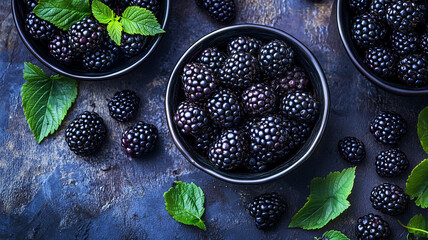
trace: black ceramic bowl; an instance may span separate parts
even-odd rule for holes
[[[385,80],[378,76],[367,66],[363,62],[364,55],[358,49],[354,44],[351,37],[350,24],[351,26],[351,10],[349,4],[349,0],[337,0],[337,21],[338,27],[342,42],[345,48],[347,53],[358,70],[368,79],[375,84],[386,90],[399,95],[423,95],[428,94],[428,86],[421,88],[413,88],[397,83],[392,82]]]
[[[14,19],[19,35],[26,46],[35,57],[42,63],[61,75],[67,76],[71,78],[83,80],[104,80],[120,76],[132,70],[142,63],[152,54],[159,43],[163,34],[160,34],[149,38],[144,50],[137,56],[118,62],[112,67],[103,72],[88,72],[84,69],[76,66],[63,64],[52,57],[49,53],[48,48],[32,38],[25,29],[25,17],[27,12],[24,0],[11,0],[12,10]],[[158,18],[159,22],[163,29],[165,29],[169,12],[169,0],[161,0],[161,11]]]
[[[166,115],[170,132],[176,145],[187,159],[198,168],[213,176],[226,181],[234,183],[251,184],[261,183],[276,179],[290,172],[303,162],[308,159],[320,141],[326,127],[329,109],[329,92],[327,83],[322,69],[318,62],[311,52],[300,42],[290,35],[280,30],[266,26],[245,24],[233,26],[220,29],[205,36],[191,46],[183,55],[176,65],[172,73],[167,87],[165,105],[166,103]],[[220,171],[210,164],[206,156],[201,155],[201,153],[193,147],[189,138],[181,133],[175,124],[173,118],[179,103],[185,99],[180,76],[182,73],[183,67],[188,63],[195,60],[200,53],[206,48],[214,46],[224,46],[233,38],[242,35],[248,35],[266,41],[277,39],[283,40],[291,46],[295,52],[296,60],[300,66],[304,68],[310,77],[313,89],[320,102],[320,113],[311,135],[304,145],[286,162],[266,172],[260,173],[248,173],[226,172]]]

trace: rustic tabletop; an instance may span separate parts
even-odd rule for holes
[[[248,186],[229,184],[216,179],[197,169],[186,160],[176,148],[169,134],[164,111],[165,90],[170,73],[179,58],[191,44],[204,35],[223,26],[215,23],[196,7],[193,0],[172,0],[167,32],[153,56],[136,70],[118,79],[101,82],[79,82],[79,95],[58,131],[38,145],[27,125],[21,105],[20,89],[24,81],[22,77],[23,62],[27,61],[42,66],[27,49],[19,38],[14,25],[9,1],[0,1],[0,239],[241,239],[312,239],[331,229],[340,230],[351,238],[355,238],[354,230],[357,218],[370,212],[378,213],[391,224],[393,231],[393,239],[404,239],[407,231],[397,223],[397,219],[406,222],[416,214],[428,215],[428,211],[417,207],[412,200],[403,216],[391,217],[380,213],[372,208],[368,196],[374,186],[386,181],[376,174],[373,164],[375,156],[386,147],[377,143],[367,129],[369,122],[380,110],[393,110],[402,114],[409,123],[409,132],[399,147],[408,155],[412,169],[427,156],[420,146],[416,132],[417,115],[424,106],[428,105],[428,97],[405,97],[393,95],[378,88],[363,77],[355,68],[344,51],[337,29],[334,0],[313,1],[309,0],[237,0],[238,12],[236,23],[257,23],[276,27],[290,33],[303,42],[317,57],[325,71],[331,92],[331,113],[326,132],[321,143],[311,158],[295,171],[279,180],[262,185]],[[347,135],[356,136],[365,142],[367,150],[367,160],[357,167],[357,176],[353,191],[349,199],[352,205],[346,212],[320,230],[308,231],[287,228],[291,218],[304,204],[309,193],[308,186],[312,178],[350,167],[337,153],[337,141]],[[109,117],[106,99],[122,89],[134,89],[142,100],[138,118],[156,125],[160,131],[160,142],[155,152],[142,160],[129,160],[123,153],[119,141],[122,131],[131,124],[120,124]],[[172,185],[175,180],[194,182],[204,190],[206,197],[206,211],[203,218],[207,226],[207,232],[178,223],[165,211],[163,195]],[[96,156],[85,158],[78,157],[68,150],[64,137],[64,129],[76,115],[86,110],[94,110],[103,117],[109,130],[107,142]],[[255,196],[273,190],[284,196],[289,207],[278,228],[267,233],[256,229],[253,220],[245,210],[245,205]],[[387,181],[403,186],[410,170],[401,176]]]

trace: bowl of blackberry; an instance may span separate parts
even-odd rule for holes
[[[416,0],[337,0],[337,19],[340,35],[345,48],[353,63],[366,78],[384,89],[399,95],[421,95],[428,94],[428,51],[427,2]]]
[[[142,63],[153,53],[163,34],[169,10],[169,0],[77,0],[73,1],[33,0],[12,0],[12,7],[15,24],[22,41],[34,56],[44,64],[59,74],[82,80],[103,80],[117,77],[130,71]]]
[[[329,105],[329,95],[327,83],[323,72],[317,60],[305,46],[289,34],[277,29],[260,25],[246,24],[222,28],[205,36],[192,45],[184,54],[175,66],[168,83],[165,102],[167,119],[170,132],[176,145],[190,162],[200,169],[215,177],[229,182],[247,184],[266,182],[280,177],[290,172],[307,159],[315,149],[323,134],[327,121]]]

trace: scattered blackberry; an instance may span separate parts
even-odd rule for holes
[[[385,214],[392,215],[397,215],[403,213],[409,200],[409,196],[405,193],[403,189],[396,185],[388,183],[384,183],[372,189],[371,193],[370,200],[374,209],[378,210]]]
[[[290,152],[296,149],[302,145],[308,139],[310,135],[312,130],[312,126],[309,124],[304,122],[292,120],[285,119],[283,123],[286,128],[288,136],[287,146],[286,150]]]
[[[339,152],[343,159],[356,164],[361,163],[363,159],[364,160],[366,153],[364,143],[358,139],[354,137],[345,137],[339,141],[338,146]]]
[[[242,163],[246,156],[247,146],[245,140],[241,131],[233,129],[227,129],[222,132],[218,139],[217,139],[209,150],[209,155],[208,157],[210,161],[216,168],[227,171],[234,170],[240,167]]]
[[[198,133],[195,137],[195,147],[198,149],[203,151],[204,152],[208,152],[209,149],[213,143],[220,133],[220,130],[211,126],[207,126],[199,135]]]
[[[210,116],[214,124],[218,127],[227,128],[239,125],[243,119],[243,110],[240,104],[239,99],[232,91],[225,89],[221,89],[213,94],[210,99],[208,99],[207,105],[207,109]]]
[[[414,31],[417,27],[425,22],[425,17],[426,5],[422,1],[404,0],[397,0],[389,5],[386,15],[386,20],[390,27],[398,31],[406,32],[410,32]]]
[[[399,175],[403,172],[408,169],[409,165],[409,162],[405,153],[398,149],[391,149],[384,151],[380,152],[376,159],[375,163],[376,167],[376,171],[380,177],[394,177]]]
[[[148,38],[139,34],[129,34],[124,32],[122,33],[121,44],[121,49],[126,57],[132,57],[137,55],[143,51],[145,44]]]
[[[104,27],[91,17],[87,17],[72,25],[68,31],[69,41],[70,44],[75,51],[82,52],[86,52],[99,47],[102,41],[104,40],[106,31]]]
[[[174,121],[182,133],[187,134],[199,134],[209,123],[209,118],[207,113],[204,108],[187,100],[179,104],[177,111],[174,117]]]
[[[55,36],[54,36],[52,40],[49,43],[48,48],[52,56],[59,61],[67,63],[71,63],[72,62],[76,59],[77,53],[70,46],[68,42],[68,35],[59,34]]]
[[[57,32],[58,32],[56,27],[52,24],[38,17],[32,12],[30,13],[29,13],[25,19],[25,27],[29,34],[29,35],[35,39],[44,40],[49,40],[53,38]]]
[[[71,151],[73,151],[76,155],[80,155],[85,156],[90,155],[97,151],[100,146],[101,146],[105,139],[107,130],[102,118],[95,112],[91,112],[85,111],[74,119],[67,128],[65,132],[65,138],[68,145]]]
[[[381,77],[391,77],[394,75],[395,65],[395,58],[393,52],[388,49],[384,47],[374,47],[367,50],[364,61],[367,66],[377,75]]]
[[[226,56],[220,51],[215,47],[205,49],[199,58],[196,61],[205,65],[209,68],[211,69],[215,76],[216,75],[217,75],[222,67],[226,59]]]
[[[273,155],[285,149],[287,145],[288,133],[284,125],[283,118],[275,115],[268,115],[263,117],[256,123],[251,126],[250,131],[250,137],[251,151],[256,154],[268,154],[273,156],[271,157],[276,157]]]
[[[266,230],[271,228],[277,225],[281,217],[286,211],[286,205],[282,198],[283,197],[276,193],[272,193],[268,194],[264,194],[260,196],[254,198],[253,202],[249,203],[247,207],[251,216],[255,218],[256,227],[262,230]]]
[[[369,8],[371,1],[372,0],[350,0],[349,3],[351,8],[354,12],[361,13],[365,12]]]
[[[395,0],[373,0],[370,6],[370,13],[380,20],[382,21],[386,21],[386,15],[388,8],[388,6]]]
[[[419,45],[419,37],[417,33],[412,32],[408,33],[404,33],[399,31],[393,31],[391,35],[391,45],[394,52],[400,56],[402,56],[406,55],[410,53],[416,52]]]
[[[112,67],[116,57],[112,52],[108,50],[99,49],[95,49],[85,53],[83,56],[83,66],[88,70],[100,71]]]
[[[108,102],[108,106],[111,117],[120,122],[126,122],[136,117],[136,114],[139,106],[140,100],[136,93],[132,91],[128,90],[122,90],[124,91],[119,91],[115,93],[112,99]]]
[[[237,38],[228,43],[227,48],[229,54],[234,54],[240,52],[246,52],[252,54],[253,56],[257,56],[260,50],[262,43],[260,40],[247,36],[241,36]]]
[[[351,35],[356,44],[362,47],[366,48],[374,46],[380,43],[380,42],[386,35],[386,29],[381,22],[376,19],[376,18],[369,14],[363,14],[354,18],[353,23],[351,27]]]
[[[131,0],[129,5],[132,6],[138,6],[146,9],[151,11],[155,16],[158,16],[160,9],[160,2],[157,0]]]
[[[272,78],[278,78],[285,74],[286,71],[290,68],[294,61],[294,52],[291,47],[288,46],[285,42],[278,40],[274,40],[267,44],[262,47],[258,58],[261,69],[264,74],[265,75]]]
[[[184,87],[184,91],[187,98],[192,101],[202,101],[210,96],[217,84],[217,80],[212,73],[211,69],[202,64],[190,63],[184,67],[182,76],[182,80]]]
[[[251,86],[245,90],[242,94],[242,100],[244,108],[246,112],[252,115],[256,115],[268,113],[272,111],[275,107],[276,99],[275,93],[272,87],[267,84],[263,83],[258,83]]]
[[[370,132],[375,136],[376,140],[384,144],[390,145],[394,145],[398,144],[399,140],[406,134],[407,130],[407,123],[402,117],[402,116],[394,112],[384,111],[377,116],[372,122],[370,126]]]
[[[388,223],[379,216],[372,213],[369,214],[362,217],[358,218],[358,223],[356,229],[356,233],[358,240],[365,240],[369,239],[378,240],[385,240],[390,239],[391,235],[391,230]]]
[[[202,6],[207,9],[210,16],[217,21],[224,24],[229,23],[235,19],[236,12],[235,8],[235,4],[234,0],[196,0],[197,5]]]
[[[249,53],[239,52],[240,53],[233,54],[227,59],[223,67],[219,72],[220,80],[223,84],[230,88],[241,89],[250,86],[252,82],[255,82],[258,76],[259,70],[257,63],[257,59]]]
[[[422,35],[421,38],[420,44],[421,48],[427,56],[428,52],[428,33],[426,33]]]
[[[134,126],[129,128],[122,134],[121,143],[122,146],[125,150],[126,155],[132,158],[137,158],[141,157],[155,148],[158,137],[158,130],[154,125],[145,123],[140,121]]]
[[[37,6],[38,2],[38,0],[25,0],[27,8],[29,12],[32,12],[35,7]]]
[[[277,78],[272,81],[272,85],[274,86],[279,97],[284,97],[290,92],[297,90],[306,90],[309,84],[309,79],[303,69],[297,66],[293,66],[287,71],[283,77]]]
[[[401,59],[398,64],[398,76],[401,82],[409,86],[414,87],[422,87],[428,84],[428,64],[427,59],[424,55],[420,54],[411,54]]]
[[[317,100],[310,94],[306,92],[296,91],[290,93],[282,99],[281,104],[282,113],[292,119],[304,121],[309,122],[314,122],[318,115],[319,108],[319,104]]]

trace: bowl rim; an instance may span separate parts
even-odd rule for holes
[[[160,34],[154,36],[155,40],[150,48],[144,56],[140,57],[137,61],[130,65],[125,68],[119,70],[115,72],[103,75],[94,76],[90,76],[70,73],[60,68],[53,65],[46,60],[33,48],[31,44],[26,38],[23,32],[22,28],[18,23],[18,15],[15,3],[19,5],[18,0],[11,0],[12,12],[13,17],[16,28],[20,37],[24,44],[27,48],[39,61],[52,70],[57,73],[67,77],[79,80],[90,81],[95,81],[106,80],[119,77],[133,70],[147,60],[153,53],[159,44],[162,38],[166,33]],[[161,24],[162,29],[166,29],[167,23],[168,18],[170,10],[170,0],[166,0],[165,11],[165,16]]]
[[[398,95],[410,95],[415,96],[420,95],[424,95],[428,94],[428,89],[408,89],[397,87],[393,85],[388,83],[381,78],[371,73],[365,66],[361,60],[360,56],[355,56],[352,50],[353,43],[347,40],[346,35],[347,30],[345,28],[344,19],[343,15],[345,14],[342,10],[344,6],[345,2],[344,0],[338,0],[336,6],[336,15],[337,15],[336,19],[340,37],[347,54],[355,66],[360,72],[366,78],[376,85],[383,89]]]
[[[218,179],[228,182],[238,184],[256,184],[265,183],[274,180],[283,176],[295,169],[310,157],[319,143],[325,131],[328,119],[330,106],[330,96],[327,81],[324,73],[318,61],[311,51],[298,40],[289,34],[273,27],[255,24],[240,24],[218,29],[204,36],[190,46],[177,62],[170,76],[166,90],[165,105],[165,109],[169,131],[172,137],[174,142],[177,147],[189,162],[199,169]],[[173,80],[181,71],[183,63],[187,56],[197,49],[205,40],[228,31],[232,31],[249,28],[271,33],[282,36],[293,42],[306,55],[316,71],[316,74],[319,76],[322,93],[324,101],[324,108],[321,113],[321,120],[320,128],[310,145],[308,146],[308,150],[303,154],[301,158],[296,161],[285,169],[279,172],[269,176],[257,179],[238,179],[218,173],[210,169],[206,168],[193,159],[191,155],[180,141],[179,133],[174,129],[172,96],[173,90],[172,88]]]

